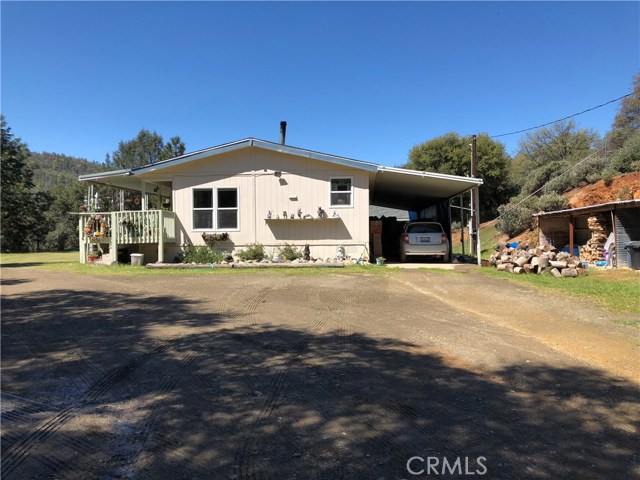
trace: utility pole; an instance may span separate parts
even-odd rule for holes
[[[469,230],[469,238],[471,242],[471,256],[476,250],[476,236],[478,233],[476,230],[476,212],[478,208],[476,190],[474,187],[471,191],[471,227]],[[475,135],[471,135],[471,177],[474,178],[478,175],[478,170],[477,166],[478,160],[477,137]]]
[[[478,264],[481,264],[480,255],[479,232],[479,217],[478,213],[479,195],[478,187],[474,187],[471,191],[471,225],[472,231],[470,231],[471,247],[471,254],[476,253]],[[477,136],[472,134],[471,143],[471,178],[477,178]]]

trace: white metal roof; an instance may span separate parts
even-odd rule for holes
[[[253,138],[245,139],[201,150],[170,159],[128,170],[121,170],[80,176],[79,180],[101,183],[127,189],[136,190],[140,189],[140,179],[135,176],[147,173],[160,171],[165,168],[228,152],[245,148],[259,148],[312,159],[370,172],[370,200],[372,204],[386,207],[417,211],[431,204],[449,199],[467,191],[474,187],[483,184],[481,179],[383,166],[377,164],[314,151]]]

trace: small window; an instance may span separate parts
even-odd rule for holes
[[[331,180],[331,194],[330,203],[331,207],[352,206],[352,178],[335,178]]]

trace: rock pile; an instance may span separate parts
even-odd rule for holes
[[[495,266],[498,270],[505,271],[516,274],[523,274],[527,273],[538,274],[549,273],[555,277],[575,277],[586,274],[586,270],[581,267],[582,263],[580,259],[565,252],[557,252],[556,248],[549,245],[538,248],[528,248],[528,245],[524,245],[514,248],[504,246],[489,257],[489,264]]]

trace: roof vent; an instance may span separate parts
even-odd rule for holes
[[[286,133],[287,122],[285,121],[281,121],[280,124],[280,143],[281,145],[285,145]]]

